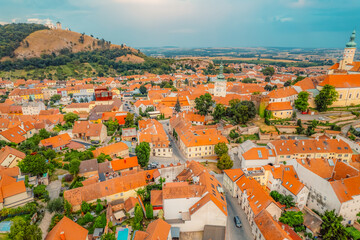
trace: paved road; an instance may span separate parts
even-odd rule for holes
[[[352,125],[353,126],[360,124],[360,120],[356,120],[358,121],[355,121],[342,127],[341,131],[343,135],[347,136],[346,135]]]
[[[55,213],[50,213],[46,208],[45,212],[44,217],[41,222],[39,226],[42,231],[42,239],[45,239],[46,235],[47,235],[49,226],[50,226],[51,220],[51,219]],[[47,186],[46,190],[47,189],[49,193],[49,196],[51,200],[59,197],[59,195],[61,188],[61,181],[59,180],[57,180],[52,182]]]
[[[238,203],[236,198],[231,197],[230,193],[226,191],[226,196],[228,215],[227,225],[226,232],[226,239],[229,240],[252,240],[253,236],[251,232],[251,227],[247,219],[245,212],[243,211]],[[241,220],[242,224],[242,228],[237,228],[234,223],[234,217],[238,215]]]

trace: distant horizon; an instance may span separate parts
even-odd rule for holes
[[[183,48],[199,48],[232,46],[251,47],[277,46],[281,48],[309,48],[340,49],[344,47],[349,38],[352,31],[357,28],[356,23],[360,23],[360,1],[352,0],[339,1],[335,0],[278,0],[274,1],[264,0],[225,0],[221,1],[213,0],[81,0],[74,1],[68,0],[59,1],[54,0],[8,0],[1,3],[0,23],[24,22],[31,23],[55,23],[59,20],[64,28],[69,28],[74,31],[103,38],[115,44],[124,44],[136,48],[167,46],[179,46]]]

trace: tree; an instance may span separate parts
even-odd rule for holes
[[[241,101],[237,99],[234,99],[229,102],[230,106],[227,110],[227,115],[232,118],[232,120],[236,122],[237,123],[241,123],[243,124],[247,122],[256,116],[256,109],[254,103],[249,101]]]
[[[303,214],[301,211],[296,212],[294,211],[287,211],[282,214],[282,215],[279,219],[279,221],[292,227],[298,226],[302,225],[304,221]]]
[[[315,103],[317,107],[317,110],[321,112],[327,111],[328,107],[332,105],[337,99],[338,95],[338,92],[336,91],[334,86],[326,84],[323,88],[315,98]]]
[[[292,82],[293,81],[289,80],[284,83],[284,87],[290,86],[292,83]]]
[[[140,93],[142,94],[146,94],[147,92],[147,90],[145,86],[143,85],[141,85],[139,89]]]
[[[290,195],[282,195],[282,197],[281,197],[279,202],[284,205],[286,206],[286,208],[294,207],[295,205],[295,203],[293,197]]]
[[[81,208],[81,212],[85,214],[91,210],[90,207],[91,206],[87,203],[88,202],[82,201]]]
[[[94,218],[90,212],[89,210],[84,216],[83,219],[85,223],[88,223],[93,221],[94,219]]]
[[[272,191],[271,190],[270,195],[276,202],[279,202],[282,196],[283,195],[276,191]]]
[[[138,203],[135,207],[135,210],[133,224],[134,224],[133,229],[136,230],[141,230],[142,226],[141,223],[144,217],[142,209],[140,205]]]
[[[110,156],[103,153],[101,153],[97,158],[98,163],[102,163],[106,161],[104,160],[112,161],[112,158]]]
[[[64,120],[65,122],[70,124],[73,125],[75,121],[76,121],[80,118],[79,117],[77,114],[73,113],[68,113],[64,115]]]
[[[320,232],[322,236],[322,239],[327,240],[347,240],[349,235],[348,234],[344,226],[342,225],[343,217],[336,214],[334,210],[330,211],[326,211],[322,217],[323,223],[322,223]]]
[[[55,151],[51,149],[48,149],[42,153],[46,159],[52,160],[53,159],[56,157],[56,153]]]
[[[297,110],[298,108],[298,110],[303,112],[307,111],[309,104],[308,102],[309,94],[308,92],[303,91],[298,94],[298,98],[295,101],[295,106]]]
[[[314,134],[315,133],[314,128],[313,126],[309,125],[306,130],[305,134],[308,136],[310,136]]]
[[[210,94],[208,93],[206,93],[195,99],[195,109],[196,109],[198,114],[205,116],[209,113],[210,113],[210,109],[211,107],[214,103]]]
[[[217,104],[212,114],[213,118],[218,121],[218,120],[222,119],[223,116],[224,118],[226,111],[226,110],[225,106],[221,104]]]
[[[227,154],[223,154],[220,158],[217,163],[217,167],[221,170],[228,169],[232,168],[233,164],[233,162],[230,158],[230,156],[226,153]]]
[[[275,72],[274,68],[272,67],[266,67],[266,68],[262,70],[262,73],[267,76],[272,76]]]
[[[100,214],[100,213],[103,209],[103,204],[102,206],[101,202],[98,202],[96,206],[96,213],[99,214]]]
[[[70,203],[66,200],[64,200],[64,211],[66,216],[70,216],[70,215],[72,211],[72,207]]]
[[[35,224],[31,224],[23,218],[21,217],[15,217],[12,221],[12,223],[8,237],[9,239],[14,240],[41,240],[42,238],[42,232],[40,228]]]
[[[225,154],[227,154],[228,150],[228,148],[225,142],[219,142],[219,143],[215,145],[214,149],[215,153],[219,156],[217,157],[220,157]]]
[[[18,166],[23,173],[30,173],[33,175],[38,176],[43,174],[47,172],[48,168],[48,165],[44,156],[40,154],[35,154],[37,155],[28,155],[22,160],[18,163]]]
[[[61,198],[55,198],[57,199],[50,200],[47,206],[47,208],[52,214],[52,212],[56,212],[60,213],[63,212],[64,208],[64,206],[63,199]]]
[[[179,113],[180,111],[181,113],[181,106],[179,100],[179,99],[178,97],[176,103],[174,107],[175,112]]]
[[[69,167],[69,171],[72,175],[76,175],[79,172],[80,162],[81,164],[80,160],[74,159],[70,161]]]
[[[43,199],[48,200],[49,198],[49,194],[47,190],[46,191],[46,186],[44,185],[40,185],[36,186],[33,190],[34,196],[40,199]]]
[[[143,167],[147,166],[148,162],[149,162],[150,154],[150,146],[148,142],[141,142],[137,147],[136,145],[135,151],[138,158],[139,164]]]
[[[105,233],[107,234],[103,234],[101,237],[101,240],[116,240],[115,234],[113,233]]]
[[[146,204],[145,206],[146,214],[146,218],[149,219],[153,219],[153,206],[150,204]]]
[[[270,82],[270,78],[271,77],[267,76],[266,75],[265,82]]]
[[[50,97],[50,99],[51,101],[56,102],[60,100],[61,99],[61,95],[56,94]]]
[[[134,114],[132,114],[128,112],[126,117],[125,120],[125,127],[130,127],[134,125]]]

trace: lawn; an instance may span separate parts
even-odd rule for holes
[[[7,238],[7,234],[5,233],[0,233],[0,240],[5,240]]]
[[[216,163],[212,162],[207,162],[209,163],[204,162],[200,163],[209,171],[212,171],[218,174],[222,173],[220,172],[222,171],[218,168]]]
[[[273,126],[270,126],[266,125],[263,118],[260,118],[256,120],[255,119],[254,124],[260,128],[262,132],[275,132],[276,130],[277,129]]]
[[[360,231],[359,231],[353,227],[347,227],[346,230],[349,234],[350,232],[350,234],[354,240],[356,240],[360,239]]]

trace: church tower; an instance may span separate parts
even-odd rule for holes
[[[226,97],[226,89],[227,81],[225,80],[225,76],[223,74],[223,64],[221,64],[220,67],[220,72],[215,81],[214,96]]]
[[[350,41],[346,44],[346,49],[345,47],[344,51],[341,62],[340,63],[339,69],[344,70],[348,70],[347,67],[348,64],[352,64],[354,59],[356,48],[355,37],[356,33],[354,29],[350,37]]]

